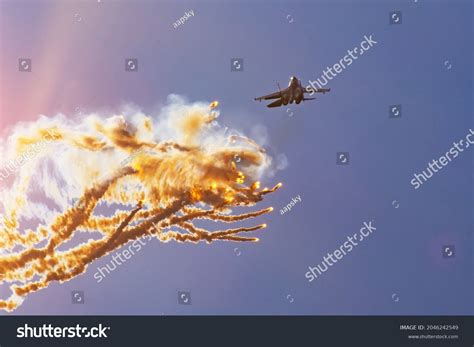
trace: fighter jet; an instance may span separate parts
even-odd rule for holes
[[[330,91],[330,89],[320,88],[322,89],[313,90],[311,87],[309,90],[303,87],[298,79],[294,75],[290,79],[288,87],[281,91],[279,84],[278,84],[279,91],[268,95],[256,98],[254,99],[257,101],[276,99],[279,99],[267,105],[268,108],[279,107],[285,105],[290,104],[294,102],[299,105],[301,101],[316,99],[314,98],[305,98],[303,93],[310,93],[314,92],[325,93]]]

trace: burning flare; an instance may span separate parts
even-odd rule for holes
[[[48,286],[52,281],[64,282],[84,273],[91,262],[148,233],[163,242],[233,241],[237,242],[258,241],[257,237],[243,235],[267,227],[263,224],[250,227],[235,227],[223,230],[211,231],[196,227],[195,220],[206,219],[220,223],[232,223],[257,217],[272,211],[272,207],[241,214],[230,214],[233,206],[253,206],[282,185],[261,189],[259,180],[271,164],[271,160],[255,142],[239,134],[226,134],[214,120],[218,117],[216,101],[208,105],[199,103],[190,105],[175,97],[156,120],[138,112],[126,116],[120,115],[105,119],[93,113],[76,123],[63,116],[53,118],[41,117],[36,123],[19,125],[6,143],[0,143],[1,158],[24,158],[14,172],[2,172],[0,184],[5,188],[1,191],[0,258],[0,284],[7,284],[11,291],[10,297],[0,300],[0,309],[11,311],[18,307],[27,295]],[[41,150],[25,159],[24,153],[45,140],[47,134],[53,134]],[[76,236],[90,235],[88,241],[80,242]],[[24,224],[30,225],[36,220],[36,226],[25,230]]]

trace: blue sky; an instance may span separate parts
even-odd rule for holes
[[[110,255],[92,264],[87,273],[65,284],[55,284],[28,297],[15,314],[420,314],[473,314],[473,149],[468,149],[416,191],[410,184],[413,174],[421,171],[473,128],[473,89],[473,4],[468,1],[237,1],[201,2],[105,1],[2,1],[0,14],[1,122],[4,137],[10,126],[21,120],[33,120],[40,114],[62,112],[74,117],[75,110],[119,110],[122,104],[133,103],[152,115],[171,93],[183,95],[190,101],[219,100],[222,124],[250,133],[258,124],[268,132],[268,150],[274,156],[285,155],[289,165],[266,184],[284,182],[284,188],[267,201],[276,211],[263,219],[269,225],[258,244],[219,243],[194,245],[151,242],[98,285],[93,277],[96,268],[112,260]],[[252,98],[275,91],[277,82],[284,86],[293,74],[305,81],[316,78],[362,41],[365,35],[372,35],[377,44],[330,82],[331,92],[307,103],[271,110]],[[309,283],[303,274],[372,219],[378,230],[317,280]],[[33,75],[17,72],[19,57],[30,57],[33,62]],[[138,58],[138,73],[124,72],[124,58]],[[85,290],[85,305],[71,305],[72,290]],[[192,305],[178,305],[177,291],[191,291]],[[299,194],[303,200],[282,216],[277,211]],[[243,72],[230,72],[230,58],[244,58]],[[336,165],[336,152],[350,152],[350,165]],[[444,259],[441,253],[442,245],[455,245],[455,258]],[[389,105],[402,105],[401,119],[389,119]],[[389,25],[389,12],[402,11],[402,24]],[[172,24],[191,9],[195,15],[176,29]]]

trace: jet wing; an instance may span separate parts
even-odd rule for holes
[[[255,98],[256,101],[267,100],[281,98],[284,93],[285,93],[287,89],[283,89],[285,90],[280,91],[267,95],[261,97]]]
[[[315,90],[311,87],[307,87],[304,91],[304,92],[309,93],[323,93],[323,94],[327,92],[330,92],[330,88],[319,88]]]
[[[280,107],[283,103],[283,101],[284,100],[281,99],[277,100],[267,105],[267,107],[272,108],[276,107]]]

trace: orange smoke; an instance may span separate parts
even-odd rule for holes
[[[228,212],[237,206],[252,206],[263,200],[264,196],[277,190],[281,185],[260,189],[260,176],[270,164],[270,158],[255,142],[241,135],[234,137],[232,143],[212,124],[217,117],[216,113],[208,114],[209,110],[218,106],[216,101],[209,106],[199,104],[170,107],[160,122],[138,113],[130,120],[121,115],[105,119],[96,116],[87,116],[77,125],[63,119],[42,119],[25,130],[19,129],[14,135],[11,145],[17,152],[39,141],[46,132],[53,130],[57,136],[44,151],[20,168],[11,186],[2,195],[3,214],[0,229],[0,284],[8,283],[11,290],[10,298],[0,301],[0,309],[11,311],[20,305],[28,294],[46,287],[53,281],[65,282],[83,273],[91,262],[148,233],[161,241],[194,242],[232,241],[236,242],[259,241],[256,237],[243,235],[265,228],[266,224],[212,231],[196,227],[195,220],[206,219],[221,223],[233,223],[258,217],[272,211],[271,207],[252,212],[235,215]],[[52,208],[40,203],[29,201],[28,190],[33,185],[42,187],[47,198],[62,208]],[[77,233],[93,231],[101,234],[100,238],[66,247]],[[35,230],[18,231],[21,219],[36,217],[40,222]],[[113,203],[120,207],[110,216],[103,216],[96,210]],[[81,192],[78,201],[72,205],[70,198],[76,192]]]

